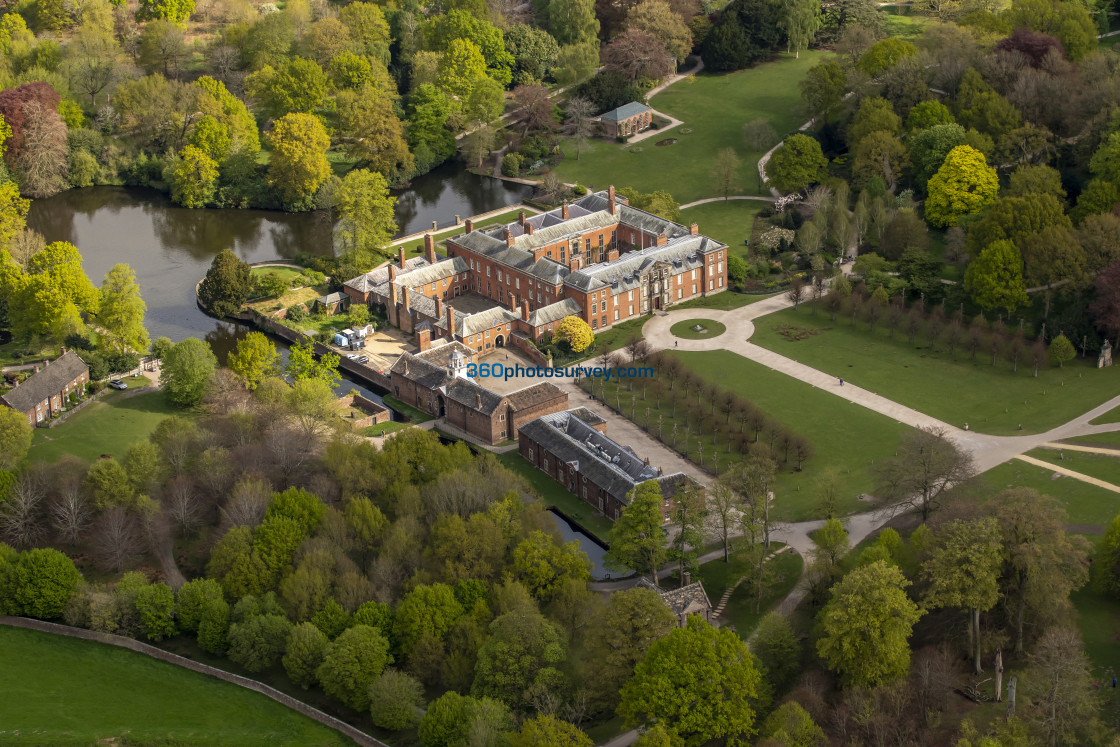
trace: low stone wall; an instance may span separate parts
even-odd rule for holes
[[[529,342],[528,338],[512,333],[509,337],[510,344],[515,347],[540,366],[549,366],[549,359],[538,349]]]
[[[62,424],[73,415],[85,408],[108,393],[109,389],[106,387],[101,390],[93,394],[88,396],[76,406],[70,408],[59,416],[43,423],[39,424],[39,427],[53,428]]]
[[[391,411],[383,405],[367,398],[356,393],[339,399],[341,407],[353,408],[368,413],[366,417],[359,419],[348,419],[352,429],[357,430],[377,424],[391,421]]]
[[[191,660],[130,638],[20,617],[0,616],[0,625],[29,629],[47,633],[94,641],[131,650],[259,693],[320,723],[343,734],[364,747],[390,747],[354,727],[309,705],[260,682]]]

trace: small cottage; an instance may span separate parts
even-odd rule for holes
[[[25,415],[32,426],[36,425],[57,415],[65,409],[69,396],[73,393],[81,397],[89,380],[89,368],[75,352],[63,350],[63,354],[54,361],[48,361],[42,369],[37,369],[33,375],[0,397],[0,403]]]
[[[605,113],[600,117],[604,134],[608,137],[626,137],[648,129],[652,122],[652,108],[637,102],[631,102]]]

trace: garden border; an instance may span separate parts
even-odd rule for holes
[[[130,650],[257,692],[322,724],[341,733],[363,747],[390,747],[351,725],[260,682],[197,662],[130,638],[21,617],[0,616],[0,625],[33,630],[46,633],[94,641]]]

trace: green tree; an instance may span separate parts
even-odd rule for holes
[[[531,85],[540,83],[552,68],[556,65],[559,54],[559,47],[555,39],[545,31],[526,24],[517,24],[508,28],[504,35],[505,48],[514,59],[513,82],[520,85]]]
[[[643,0],[627,12],[626,29],[637,29],[647,32],[663,44],[666,50],[681,62],[691,53],[693,45],[692,33],[680,15],[675,12],[666,0]]]
[[[1049,226],[1071,228],[1070,219],[1065,215],[1062,204],[1057,198],[1049,194],[1033,194],[1022,197],[1003,197],[988,207],[979,218],[970,224],[968,229],[967,246],[969,253],[975,256],[985,247],[998,240],[1007,239],[1015,243],[1022,252],[1024,240],[1034,234],[1039,234]]]
[[[548,29],[561,46],[582,44],[594,41],[597,37],[600,29],[600,23],[596,17],[594,0],[548,0],[547,7]]]
[[[908,639],[914,625],[923,613],[906,595],[905,588],[910,585],[898,568],[881,561],[850,571],[831,590],[831,598],[818,617],[821,635],[817,643],[817,652],[831,670],[838,673],[846,686],[873,687],[905,675],[909,668],[910,654]]]
[[[269,118],[279,119],[291,113],[309,114],[317,108],[328,93],[328,79],[322,68],[314,61],[297,57],[280,63],[278,68],[269,65],[248,76],[245,81],[246,88],[251,96],[260,103],[262,109]]]
[[[212,654],[224,655],[228,649],[228,634],[230,623],[230,606],[224,599],[218,599],[207,603],[203,608],[199,617],[198,630],[198,642],[201,649]]]
[[[486,76],[486,62],[480,49],[472,41],[465,39],[454,39],[439,60],[437,78],[436,82],[439,87],[454,96],[466,99],[469,96],[476,80]]]
[[[591,563],[575,541],[560,545],[550,535],[536,529],[513,549],[513,572],[539,602],[543,604],[549,602],[556,594],[565,580],[586,581],[590,579]]]
[[[847,77],[843,68],[836,62],[828,61],[819,63],[810,68],[805,79],[799,83],[801,95],[814,119],[819,118],[827,120],[843,99],[848,89]]]
[[[955,123],[955,119],[949,109],[939,101],[922,101],[912,107],[907,117],[906,124],[906,130],[910,132],[925,130],[936,126]]]
[[[1120,513],[1109,524],[1099,545],[1094,560],[1094,584],[1097,589],[1115,597],[1120,595]]]
[[[137,594],[135,604],[140,617],[141,624],[146,636],[150,640],[160,640],[174,636],[176,632],[175,614],[176,610],[175,596],[170,586],[161,582],[141,588]]]
[[[842,522],[834,518],[829,518],[821,528],[814,533],[813,540],[816,547],[815,554],[821,557],[831,566],[837,566],[842,558],[847,555],[850,549],[849,535]]]
[[[251,293],[253,286],[251,270],[248,264],[241,260],[228,249],[222,249],[215,257],[198,289],[198,296],[204,307],[219,317],[230,316],[238,312]]]
[[[394,630],[402,652],[407,655],[420,638],[427,635],[441,641],[465,610],[455,597],[452,587],[439,583],[431,585],[418,585],[403,598],[395,611],[394,618]]]
[[[115,265],[105,276],[101,290],[101,298],[97,315],[98,322],[103,331],[103,339],[121,354],[146,351],[150,344],[148,334],[143,324],[146,305],[142,299],[135,274],[128,265],[123,263]]]
[[[801,49],[807,49],[814,39],[822,24],[820,0],[787,0],[783,4],[782,27],[785,32],[788,44],[787,49],[792,48],[798,59]]]
[[[127,473],[114,458],[98,459],[89,469],[83,481],[83,490],[96,510],[101,511],[111,506],[131,506],[136,497]]]
[[[336,244],[343,252],[356,251],[370,252],[381,249],[388,245],[397,228],[394,210],[396,198],[390,196],[387,182],[380,173],[363,169],[350,171],[343,179],[334,194],[339,220],[335,228]]]
[[[196,126],[196,135],[201,127],[204,136],[200,136],[196,142],[192,136],[192,144],[201,149],[216,160],[224,160],[218,157],[221,149],[216,147],[222,139],[204,135],[209,131],[204,124],[206,117],[212,117],[225,128],[230,140],[228,151],[254,157],[260,149],[259,134],[256,121],[244,102],[229,93],[224,84],[209,76],[202,76],[195,82],[199,90],[198,109],[205,114]]]
[[[904,58],[917,56],[918,51],[915,45],[907,41],[892,37],[878,41],[869,48],[860,58],[857,64],[859,70],[872,78],[877,77],[896,65]]]
[[[7,471],[12,471],[21,463],[28,453],[32,441],[33,429],[25,415],[7,407],[2,407],[0,411],[0,470]]]
[[[588,623],[588,629],[597,633],[587,639],[588,650],[586,670],[583,680],[596,708],[600,710],[613,710],[618,704],[622,687],[632,675],[635,667],[645,656],[650,646],[675,628],[678,621],[656,592],[647,588],[637,587],[609,595],[606,603]]]
[[[206,114],[196,124],[190,138],[190,143],[216,162],[222,162],[231,154],[232,140],[228,126],[223,122],[214,116]]]
[[[787,618],[778,612],[772,611],[763,616],[756,629],[752,645],[752,651],[765,668],[770,682],[778,692],[783,691],[801,670],[802,649],[797,636]]]
[[[651,577],[657,584],[657,573],[668,557],[662,526],[662,515],[661,510],[662,498],[660,484],[655,480],[648,480],[636,486],[627,496],[628,503],[612,527],[610,533],[609,550],[606,557],[607,566],[617,570],[630,569]]]
[[[217,368],[217,360],[207,343],[196,338],[186,338],[173,346],[165,355],[160,371],[160,383],[169,401],[181,407],[193,407],[199,404],[205,394],[211,376]]]
[[[363,711],[370,707],[370,685],[393,660],[386,640],[377,629],[362,625],[357,625],[343,632],[330,646],[324,659],[317,672],[318,680],[326,693],[356,710]]]
[[[276,122],[268,137],[272,152],[268,179],[289,206],[305,206],[331,174],[325,154],[330,144],[330,139],[320,121],[309,113],[292,113],[284,116]]]
[[[697,616],[692,616],[685,627],[677,628],[651,646],[645,658],[637,665],[633,676],[624,686],[618,711],[629,724],[660,724],[690,745],[702,745],[713,739],[724,739],[728,745],[745,745],[755,730],[755,700],[758,696],[762,678],[746,645],[738,636],[726,629],[716,629]]]
[[[285,371],[295,382],[320,380],[331,388],[337,386],[341,378],[337,370],[339,359],[339,355],[332,353],[327,353],[316,359],[312,344],[308,343],[304,345],[296,344],[290,348],[289,358]]]
[[[343,7],[339,14],[339,19],[347,28],[353,41],[358,45],[362,53],[378,61],[383,65],[388,65],[390,58],[390,29],[381,7],[374,3],[356,2]]]
[[[957,118],[959,123],[967,128],[974,128],[983,133],[995,138],[1002,134],[1016,129],[1021,123],[1021,116],[1017,109],[986,83],[977,71],[969,69],[961,78],[957,100]]]
[[[903,172],[908,166],[907,148],[898,140],[897,136],[887,131],[876,131],[869,134],[857,143],[852,153],[853,157],[852,168],[854,184],[860,187],[865,186],[874,179],[881,179],[889,191],[893,192]]]
[[[828,161],[823,155],[819,142],[807,135],[796,134],[789,137],[774,151],[766,165],[767,179],[770,184],[781,192],[786,194],[803,190],[823,178]]]
[[[284,655],[281,660],[286,673],[291,680],[306,690],[317,682],[316,672],[323,662],[330,643],[328,639],[316,626],[309,622],[303,622],[292,628],[287,639]]]
[[[938,544],[922,566],[922,577],[928,583],[924,603],[931,607],[956,607],[965,610],[969,616],[970,649],[973,654],[975,674],[980,674],[982,646],[980,627],[980,613],[993,608],[999,599],[998,583],[1002,560],[999,523],[993,518],[988,517],[971,521],[953,520],[938,531]]]
[[[193,633],[198,631],[203,613],[210,606],[223,599],[223,593],[220,585],[212,579],[200,578],[189,581],[179,588],[176,594],[177,605],[176,612],[179,626],[184,632]]]
[[[258,672],[273,666],[281,660],[293,624],[281,614],[262,614],[252,616],[240,622],[235,622],[230,626],[228,635],[229,647],[228,654],[230,659],[250,672]]]
[[[1068,338],[1064,334],[1060,334],[1051,341],[1048,351],[1049,360],[1058,363],[1060,367],[1064,367],[1064,363],[1074,359],[1076,356],[1076,350]]]
[[[554,341],[558,343],[563,342],[567,344],[573,352],[579,353],[587,349],[592,343],[594,339],[594,334],[589,324],[580,317],[573,315],[564,318],[557,327],[553,336]]]
[[[424,694],[423,685],[415,678],[405,673],[387,668],[369,687],[371,718],[376,726],[395,731],[412,728],[417,725],[423,712]]]
[[[470,744],[472,735],[493,735],[493,741],[498,742],[497,736],[512,729],[512,715],[505,705],[490,698],[475,698],[461,695],[454,691],[449,691],[430,703],[417,731],[422,747],[455,747],[459,745]]]
[[[513,611],[500,616],[491,623],[489,637],[479,650],[475,668],[475,679],[471,689],[471,695],[491,697],[510,705],[529,705],[533,692],[562,690],[566,683],[561,669],[566,655],[566,641],[555,624],[548,620],[538,611],[530,607]]]
[[[898,135],[902,127],[901,119],[894,111],[889,101],[881,97],[866,97],[860,101],[860,106],[847,131],[846,138],[849,147],[854,147],[873,132],[883,131],[893,135]]]
[[[1061,182],[1061,175],[1056,168],[1045,165],[1024,164],[1017,167],[1010,176],[1008,188],[1004,194],[1015,197],[1033,194],[1050,194],[1061,200],[1065,200],[1066,194]]]
[[[140,21],[161,19],[170,21],[183,26],[195,10],[195,0],[141,0],[139,8],[136,13],[136,19]]]
[[[190,208],[203,208],[214,200],[219,176],[218,163],[199,147],[188,145],[182,149],[168,171],[168,179],[170,183],[172,200],[178,204]]]
[[[986,310],[1003,309],[1010,315],[1017,308],[1026,305],[1029,301],[1025,288],[1022,257],[1015,244],[1007,240],[1000,240],[989,245],[969,265],[964,276],[964,287],[975,303]]]
[[[592,39],[581,43],[562,46],[557,56],[556,65],[553,69],[553,76],[560,85],[568,86],[582,83],[593,76],[598,66],[599,58],[599,44],[597,39]]]
[[[571,723],[561,720],[551,715],[543,715],[539,714],[524,722],[519,732],[513,735],[510,740],[513,747],[592,747],[593,742],[585,733]]]
[[[454,136],[448,127],[448,123],[453,107],[451,98],[441,90],[427,83],[418,86],[409,99],[410,113],[408,131],[409,145],[415,157],[417,169],[427,170],[444,161],[455,152],[456,144]]]
[[[280,372],[280,357],[275,346],[262,332],[250,332],[238,341],[236,348],[229,356],[227,366],[244,380],[248,389],[255,390],[263,379],[277,376]]]
[[[954,226],[962,216],[976,213],[995,202],[999,187],[998,178],[994,169],[988,166],[983,154],[968,145],[962,145],[951,150],[942,165],[928,183],[928,198],[925,204],[926,219],[933,225],[943,227]]]
[[[18,187],[15,182],[7,181],[0,184],[0,249],[7,249],[15,237],[22,232],[26,224],[26,216],[30,207],[30,200],[24,199],[20,196]]]
[[[792,701],[783,704],[767,718],[761,731],[767,738],[784,747],[820,747],[829,743],[823,729],[814,722],[810,714],[798,703]]]
[[[81,575],[70,558],[56,550],[48,548],[37,548],[22,553],[16,564],[14,601],[24,615],[41,619],[53,619],[60,616],[72,594],[82,580]]]

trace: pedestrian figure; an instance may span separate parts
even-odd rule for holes
[[[842,386],[844,385],[844,381],[841,377],[839,380],[839,386],[843,387]]]
[[[675,341],[675,347],[679,347],[679,341]]]

